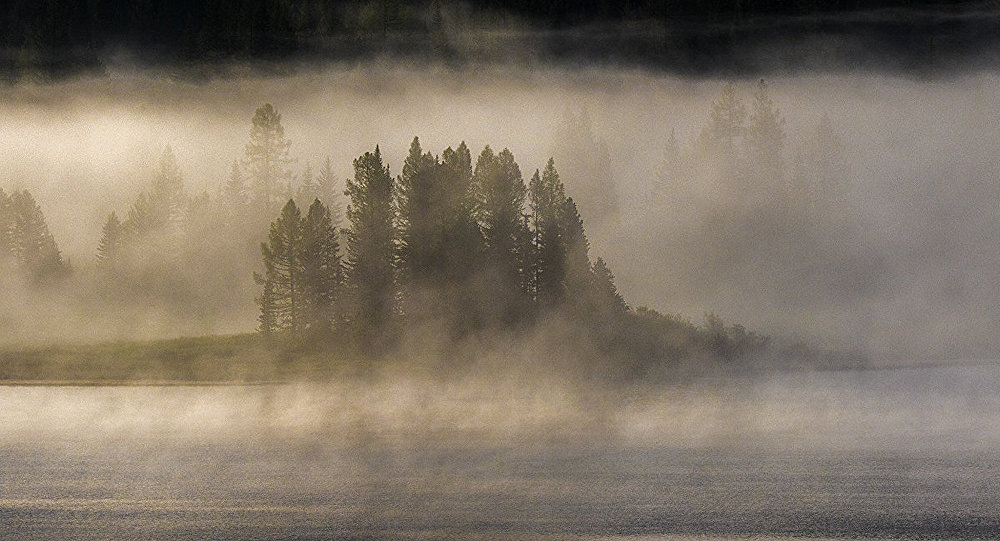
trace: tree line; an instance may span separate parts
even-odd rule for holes
[[[344,328],[355,332],[364,348],[377,349],[405,319],[444,318],[454,332],[492,326],[516,326],[545,310],[569,309],[582,313],[627,313],[629,308],[615,287],[613,275],[602,258],[591,264],[583,222],[571,197],[567,197],[553,160],[525,181],[511,151],[485,147],[474,162],[465,142],[436,155],[424,151],[415,136],[398,177],[391,174],[378,147],[354,160],[354,177],[346,182],[348,226],[339,232],[332,224],[328,208],[317,197],[304,215],[291,198],[271,225],[268,241],[261,246],[265,271],[256,277],[263,290],[258,298],[260,331],[268,336],[276,333],[328,335]]]
[[[525,176],[510,150],[482,149],[475,159],[464,142],[437,155],[425,151],[416,137],[397,175],[391,173],[378,146],[354,160],[352,179],[337,180],[328,157],[315,174],[309,163],[295,176],[280,115],[269,103],[255,110],[241,158],[236,160],[215,195],[186,193],[183,175],[173,151],[167,146],[152,169],[148,185],[122,213],[112,212],[105,219],[93,266],[88,266],[73,290],[84,292],[92,282],[104,307],[145,305],[189,319],[231,315],[232,307],[247,303],[246,292],[255,288],[258,330],[279,342],[333,344],[342,338],[368,352],[387,352],[408,329],[435,327],[451,339],[483,331],[528,329],[551,314],[571,321],[609,353],[648,364],[698,354],[728,358],[750,355],[766,346],[767,340],[737,325],[725,326],[718,318],[703,326],[647,309],[631,310],[616,288],[612,271],[603,259],[591,260],[583,219],[553,160]],[[34,221],[45,225],[40,211],[27,194],[4,196],[0,222],[7,225],[15,214],[35,216]],[[46,227],[36,227],[35,258],[62,261]]]
[[[9,194],[0,187],[0,273],[14,273],[36,283],[66,275],[70,271],[69,263],[63,260],[54,238],[50,232],[41,209],[27,190],[16,190]]]

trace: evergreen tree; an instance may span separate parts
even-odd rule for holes
[[[709,122],[701,136],[702,142],[706,149],[717,158],[725,160],[734,160],[737,156],[740,141],[746,132],[747,111],[743,102],[737,94],[735,84],[727,83],[720,94],[712,104]]]
[[[577,114],[567,110],[562,122],[555,131],[552,155],[560,165],[569,190],[576,196],[577,204],[592,223],[603,224],[613,224],[619,219],[621,211],[619,199],[613,177],[610,156],[606,145],[595,132],[592,120],[586,109],[581,109]]]
[[[302,182],[298,188],[296,193],[296,197],[303,205],[307,202],[311,202],[319,197],[319,190],[318,186],[314,181],[311,165],[307,161],[302,177]]]
[[[285,139],[284,130],[281,124],[281,117],[269,102],[255,111],[250,132],[250,142],[246,145],[244,162],[251,184],[250,189],[251,201],[257,209],[269,209],[278,201],[283,189],[292,175],[287,166],[292,161],[287,154],[291,143]]]
[[[396,192],[398,215],[399,247],[400,267],[406,280],[423,286],[437,277],[442,261],[442,232],[444,220],[439,165],[436,159],[429,153],[423,153],[418,138],[414,137],[398,180]]]
[[[320,169],[316,178],[317,196],[328,208],[335,226],[339,223],[341,211],[340,196],[338,192],[338,187],[339,183],[333,172],[330,158],[326,157],[323,165]]]
[[[524,205],[527,190],[512,153],[506,149],[496,156],[488,145],[478,157],[473,177],[478,193],[478,215],[486,246],[486,263],[501,282],[501,287],[509,287],[521,284],[521,277],[526,255],[522,251],[523,242],[528,233],[523,217]]]
[[[567,202],[563,185],[554,166],[554,160],[550,158],[541,176],[536,172],[529,185],[530,204],[534,221],[536,253],[535,270],[535,285],[539,302],[546,304],[555,304],[562,300],[565,294],[566,266],[566,248],[563,230],[565,221],[564,214]]]
[[[301,277],[305,322],[309,329],[316,334],[327,333],[341,318],[338,311],[340,287],[343,280],[343,273],[339,253],[339,244],[329,210],[319,199],[314,199],[308,210],[302,226],[302,237],[300,261],[301,265]]]
[[[248,192],[245,178],[238,161],[234,160],[231,168],[230,175],[221,192],[221,201],[225,208],[234,210],[239,209],[241,214],[248,201]]]
[[[258,317],[259,330],[265,337],[270,338],[278,330],[278,326],[274,293],[274,283],[265,276],[254,273],[255,281],[262,285],[263,289],[261,296],[255,299],[261,311]],[[265,267],[267,267],[266,260]]]
[[[598,309],[606,313],[623,313],[628,312],[629,308],[623,297],[620,295],[614,282],[614,276],[602,258],[598,258],[592,267],[593,285],[593,295]]]
[[[450,283],[458,284],[467,280],[477,271],[484,249],[484,242],[477,218],[477,191],[473,182],[473,174],[471,153],[464,141],[455,149],[448,148],[442,152],[440,171],[445,210],[445,229],[443,235],[443,276]]]
[[[68,269],[61,256],[55,241],[49,230],[41,209],[27,190],[20,190],[10,194],[7,205],[9,229],[8,238],[10,256],[14,263],[29,276],[37,280],[64,274]]]
[[[660,206],[673,202],[683,204],[690,199],[688,174],[686,157],[676,136],[676,131],[672,129],[664,149],[663,161],[650,197],[651,202],[655,205]]]
[[[113,211],[108,217],[102,229],[102,236],[99,243],[97,251],[97,260],[99,265],[106,269],[114,269],[119,267],[122,262],[124,246],[124,233],[123,226],[116,214]]]
[[[566,262],[565,283],[568,296],[578,302],[582,302],[588,293],[590,285],[591,267],[589,259],[589,243],[584,230],[583,221],[572,198],[567,198],[563,215],[563,222],[564,244],[566,251]]]
[[[768,87],[764,80],[760,79],[754,91],[754,100],[747,133],[747,144],[752,174],[756,177],[755,181],[767,188],[782,188],[784,166],[783,159],[785,134],[784,129],[785,120],[769,96]]]
[[[347,217],[351,225],[347,233],[347,278],[354,297],[354,322],[359,331],[363,347],[370,349],[375,348],[377,338],[397,312],[395,284],[396,239],[394,198],[395,186],[388,167],[384,166],[379,148],[377,145],[374,153],[368,152],[354,160],[354,178],[347,180],[345,194],[350,200],[347,210]]]
[[[257,281],[263,285],[264,293],[260,299],[262,330],[265,319],[271,323],[270,331],[288,330],[295,334],[305,327],[305,308],[301,264],[301,255],[303,244],[303,227],[301,213],[291,198],[283,208],[279,217],[271,224],[268,242],[261,245],[265,271],[263,276],[257,275]]]
[[[182,175],[171,147],[167,146],[159,161],[157,169],[154,174],[149,199],[153,227],[164,230],[172,234],[177,234],[182,230],[188,202],[184,190]]]

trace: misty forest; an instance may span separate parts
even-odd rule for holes
[[[982,541],[1000,539],[1000,53],[1000,6],[995,1],[855,0],[552,0],[9,0],[0,11],[0,538],[22,541],[105,540],[634,540],[825,539]]]
[[[164,291],[183,292],[219,288],[204,299],[249,292],[247,275],[256,282],[257,328],[266,345],[289,356],[324,353],[341,359],[393,355],[394,348],[442,348],[487,334],[516,342],[537,325],[566,327],[548,338],[587,362],[588,373],[620,380],[762,363],[765,352],[773,366],[783,359],[830,361],[798,341],[771,349],[770,339],[708,313],[701,324],[645,307],[632,309],[616,288],[613,272],[601,257],[591,258],[584,219],[551,157],[526,179],[511,150],[494,151],[488,144],[475,158],[464,142],[437,155],[425,151],[415,136],[398,175],[393,175],[378,146],[353,160],[354,178],[336,179],[328,156],[315,170],[310,162],[296,170],[279,112],[267,103],[254,112],[244,155],[234,158],[229,174],[212,193],[189,194],[172,148],[167,145],[157,163],[148,165],[150,181],[127,209],[107,215],[93,261],[78,263],[80,278],[73,281],[71,263],[62,259],[39,207],[26,189],[1,196],[5,269],[35,289],[58,288],[69,302],[92,303],[106,310],[117,305],[158,303]],[[820,208],[838,212],[846,180],[841,174],[842,154],[829,118],[823,117],[787,167],[784,118],[760,79],[748,104],[731,83],[723,86],[698,137],[683,147],[672,132],[664,152],[662,169],[649,189],[653,203],[679,202],[682,212],[703,212],[692,187],[705,175],[716,175],[742,194],[749,208],[804,202],[815,218]],[[579,188],[582,206],[606,221],[621,212],[607,178],[597,178]],[[589,145],[578,154],[602,157],[585,112],[568,113],[560,130],[564,145]],[[447,349],[436,353],[454,359],[461,354]],[[710,171],[697,168],[697,163],[716,164]],[[196,309],[186,295],[183,310]]]

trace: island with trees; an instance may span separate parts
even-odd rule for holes
[[[510,150],[485,147],[476,156],[464,142],[432,154],[414,137],[397,175],[393,174],[378,145],[353,160],[353,176],[341,184],[328,157],[316,173],[309,164],[296,176],[279,112],[269,103],[254,112],[245,150],[216,194],[188,195],[174,152],[164,149],[149,185],[128,208],[108,214],[93,264],[79,271],[63,260],[38,206],[27,191],[0,192],[0,269],[28,289],[54,289],[110,312],[141,302],[212,318],[211,307],[252,291],[258,309],[256,333],[89,345],[29,346],[0,350],[0,379],[10,381],[269,381],[365,373],[385,364],[404,365],[414,359],[431,359],[444,372],[467,369],[487,350],[517,357],[519,351],[534,350],[532,362],[587,378],[620,382],[659,381],[676,375],[785,366],[812,357],[818,363],[860,363],[860,357],[819,353],[801,344],[782,344],[709,313],[702,324],[627,303],[618,290],[609,263],[591,253],[581,213],[563,181],[554,158],[532,171],[523,171]],[[747,197],[776,199],[834,166],[830,140],[818,146],[826,155],[798,154],[793,174],[785,173],[783,119],[760,81],[749,113],[731,84],[723,89],[699,138],[684,149],[672,135],[652,198],[692,197],[684,186],[705,173],[697,164],[711,160],[713,174],[754,180],[758,190]],[[815,136],[833,137],[826,118]]]

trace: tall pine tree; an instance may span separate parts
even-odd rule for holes
[[[263,286],[264,291],[258,302],[261,309],[261,329],[267,333],[286,329],[295,335],[306,327],[303,281],[301,266],[301,254],[303,242],[303,227],[301,213],[291,198],[283,208],[279,217],[271,224],[268,242],[261,244],[261,248],[265,270],[264,275],[255,275],[256,280]],[[265,322],[269,325],[265,330]]]
[[[347,232],[347,277],[353,298],[354,308],[353,320],[358,331],[362,346],[370,351],[380,351],[379,339],[397,312],[397,296],[395,286],[396,240],[394,197],[395,186],[388,168],[383,163],[380,150],[377,145],[375,151],[366,153],[354,161],[354,179],[347,179],[345,195],[351,200],[346,210],[350,228]]]
[[[318,199],[314,199],[302,224],[301,252],[299,259],[301,266],[301,288],[304,307],[305,324],[314,335],[322,335],[327,333],[343,319],[340,313],[340,291],[343,278],[343,272],[339,252],[339,244],[329,209]]]
[[[288,166],[291,162],[288,152],[291,143],[285,138],[284,129],[281,123],[281,116],[270,103],[266,103],[255,111],[250,132],[250,142],[246,145],[244,164],[250,180],[250,189],[251,201],[256,209],[266,211],[270,209],[279,201],[287,182],[292,177]]]
[[[102,235],[97,250],[97,259],[98,263],[102,268],[110,270],[117,269],[122,263],[125,237],[122,224],[116,214],[113,211],[108,217],[102,229]]]

